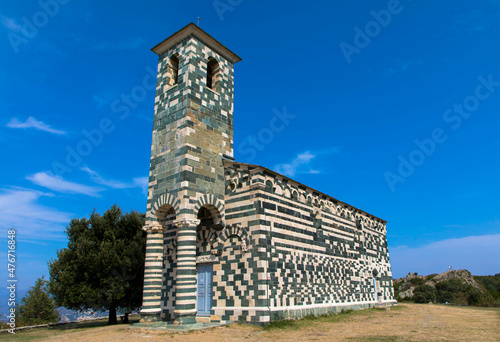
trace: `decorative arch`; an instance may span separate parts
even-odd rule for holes
[[[212,254],[221,254],[224,247],[225,242],[227,241],[229,237],[234,236],[238,236],[242,245],[242,249],[245,253],[248,249],[249,239],[247,230],[236,224],[232,225],[226,225],[220,233],[212,245]]]
[[[302,193],[300,195],[300,202],[305,203],[307,202],[306,194]]]
[[[210,242],[216,240],[217,236],[217,234],[213,228],[209,230],[207,229],[202,229],[197,231],[197,241],[206,240]]]
[[[317,228],[321,228],[322,224],[322,218],[320,210],[316,209],[314,210],[313,221],[313,227],[317,229]]]
[[[288,187],[287,186],[284,190],[284,197],[289,198],[291,198],[291,193]]]
[[[153,205],[150,211],[149,210],[150,215],[148,215],[150,220],[157,220],[158,215],[166,215],[171,207],[178,214],[180,206],[180,201],[175,197],[171,194],[165,193],[157,198],[156,202]]]
[[[273,192],[273,183],[269,180],[268,179],[265,183],[265,189],[268,191]]]
[[[214,220],[214,224],[221,224],[224,218],[224,205],[215,195],[211,194],[206,194],[200,197],[199,197],[197,202],[195,203],[194,208],[195,213],[198,213],[201,208],[204,207],[211,213]]]
[[[280,184],[279,183],[275,183],[275,193],[278,195],[283,195],[283,190]]]

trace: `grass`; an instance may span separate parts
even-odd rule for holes
[[[293,320],[276,321],[272,322],[263,329],[267,331],[282,330],[297,330],[309,326],[314,323],[333,323],[346,321],[355,317],[365,317],[368,319],[373,317],[378,312],[386,312],[399,311],[404,308],[400,306],[390,307],[390,311],[385,308],[374,308],[362,310],[355,310],[357,311],[349,310],[343,311],[337,314],[330,314],[318,316],[309,315],[301,319]]]
[[[86,322],[72,323],[49,327],[43,328],[37,328],[30,330],[26,330],[16,331],[15,334],[5,333],[0,334],[0,341],[30,341],[42,339],[50,337],[58,337],[56,336],[74,332],[79,332],[102,327],[108,326],[107,322],[107,318],[104,319]],[[119,324],[125,328],[134,323],[138,322],[140,315],[130,315],[128,324]]]
[[[402,341],[402,340],[400,336],[392,335],[388,335],[386,336],[374,336],[358,337],[348,338],[347,341],[366,342],[387,342]],[[405,342],[411,342],[415,340],[412,340],[404,339]]]

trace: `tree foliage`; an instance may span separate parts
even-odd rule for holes
[[[450,279],[436,284],[437,296],[438,301],[443,303],[445,302],[464,305],[486,305],[490,302],[492,298],[487,292],[483,292],[471,285],[466,283],[459,279]]]
[[[54,300],[50,295],[48,287],[49,282],[42,277],[37,279],[34,285],[30,289],[17,306],[16,313],[17,311],[17,326],[24,326],[35,325],[58,322],[59,314],[57,310],[57,306]]]
[[[423,284],[416,287],[413,292],[413,300],[417,303],[424,303],[435,302],[436,300],[436,289],[432,286]]]
[[[94,210],[88,219],[84,218],[80,219],[76,218],[72,220],[66,230],[69,242],[68,247],[57,252],[57,258],[49,261],[50,283],[50,290],[59,305],[75,310],[83,311],[89,309],[99,311],[109,310],[109,317],[108,324],[116,324],[116,310],[128,312],[138,309],[141,305],[143,283],[146,236],[142,229],[146,215],[133,211],[123,214],[120,208],[115,204],[101,216]]]
[[[499,273],[492,276],[474,276],[474,278],[479,284],[483,286],[486,291],[488,291],[497,305],[500,305],[500,273]]]

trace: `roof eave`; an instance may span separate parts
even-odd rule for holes
[[[241,58],[234,53],[217,40],[193,23],[191,23],[186,26],[175,33],[151,49],[155,54],[160,55],[173,46],[177,44],[188,37],[192,35],[203,41],[203,42],[225,58],[234,64],[242,60]]]

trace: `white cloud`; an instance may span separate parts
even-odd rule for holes
[[[16,188],[14,189],[4,189],[0,190],[0,218],[1,216],[0,226],[5,230],[15,228],[17,237],[34,240],[40,239],[47,240],[59,240],[64,238],[64,226],[69,223],[72,214],[59,211],[52,208],[43,206],[38,203],[39,198],[43,196],[53,196],[53,195],[29,189]]]
[[[426,275],[433,273],[441,273],[448,270],[449,265],[456,269],[466,269],[475,275],[491,275],[500,272],[500,234],[493,234],[495,235],[471,236],[462,238],[442,240],[425,245],[420,247],[412,248],[405,246],[399,246],[394,248],[390,248],[390,259],[394,278],[398,278],[403,276],[410,272],[418,272],[419,274]]]
[[[277,164],[274,168],[275,171],[289,177],[293,177],[297,173],[299,168],[304,166],[310,163],[316,156],[308,151],[299,154],[289,163]]]
[[[136,188],[137,187],[141,188],[145,193],[147,192],[148,182],[149,182],[148,177],[139,177],[133,178],[132,182],[124,182],[115,180],[105,179],[98,174],[97,172],[92,170],[86,166],[79,168],[83,171],[89,174],[94,182],[98,184],[104,185],[111,188],[118,189]]]
[[[35,118],[30,116],[25,122],[21,122],[16,118],[15,117],[10,120],[6,125],[7,127],[14,128],[22,128],[20,129],[33,128],[39,130],[44,131],[55,134],[62,135],[66,134],[67,132],[51,128],[50,125],[48,125],[41,121],[36,120]]]
[[[137,177],[133,179],[133,180],[136,185],[142,189],[143,193],[147,193],[148,188],[149,184],[149,177]]]
[[[289,177],[294,177],[298,173],[315,174],[319,174],[321,170],[313,169],[310,165],[315,158],[319,156],[325,156],[334,153],[336,154],[340,152],[340,149],[336,147],[333,147],[322,150],[313,152],[307,151],[298,154],[291,162],[275,165],[274,168],[275,171]]]
[[[47,188],[54,191],[65,193],[82,194],[94,197],[100,197],[99,192],[103,190],[99,188],[71,182],[65,181],[61,176],[55,176],[48,172],[39,172],[33,175],[25,177],[36,184]]]
[[[15,19],[4,16],[2,16],[1,19],[2,25],[10,30],[17,32],[19,32],[22,30],[22,26],[17,23]]]

